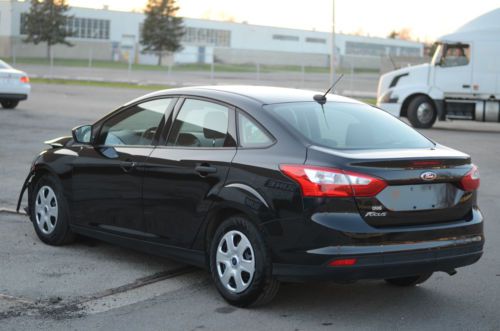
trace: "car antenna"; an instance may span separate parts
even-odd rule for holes
[[[339,81],[343,78],[344,74],[341,74],[337,79],[331,86],[323,95],[319,94],[313,96],[313,99],[320,104],[323,105],[326,103],[327,99],[326,100],[326,95],[336,86]]]

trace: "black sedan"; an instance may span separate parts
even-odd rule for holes
[[[309,91],[267,87],[235,86],[231,87],[197,87],[159,91],[129,102],[93,124],[74,128],[72,137],[62,137],[48,142],[51,147],[35,158],[23,189],[28,189],[28,211],[39,239],[48,244],[60,245],[72,242],[77,233],[167,257],[209,269],[219,293],[230,303],[239,306],[263,304],[274,297],[281,281],[384,279],[392,285],[410,286],[422,283],[438,270],[453,274],[456,268],[472,264],[481,257],[484,243],[482,215],[477,205],[477,190],[480,182],[478,170],[468,155],[435,143],[384,111],[354,100],[330,94],[325,96]]]

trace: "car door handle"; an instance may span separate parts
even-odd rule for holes
[[[203,177],[208,175],[209,174],[213,174],[217,172],[217,168],[209,166],[210,165],[200,165],[195,167],[195,171],[201,176]]]
[[[121,162],[120,166],[124,172],[128,173],[132,171],[136,165],[136,162],[130,161],[123,161],[125,162]]]
[[[470,85],[466,84],[464,84],[463,83],[462,88],[470,88]]]

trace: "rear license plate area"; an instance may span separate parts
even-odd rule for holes
[[[423,184],[411,185],[389,186],[377,195],[377,199],[389,210],[394,211],[411,211],[437,209],[449,208],[455,206],[459,201],[461,196],[460,191],[453,185],[449,183],[439,183],[437,184]]]

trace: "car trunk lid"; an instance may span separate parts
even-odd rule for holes
[[[470,156],[444,146],[437,145],[429,149],[357,150],[336,150],[314,146],[309,147],[308,159],[307,163],[312,164],[317,160],[321,160],[322,166],[326,163],[331,167],[368,175],[382,179],[387,183],[387,187],[373,197],[355,197],[354,199],[361,215],[368,224],[377,227],[384,227],[418,225],[461,220],[469,217],[475,197],[475,192],[466,192],[459,187],[460,180],[472,169]]]

